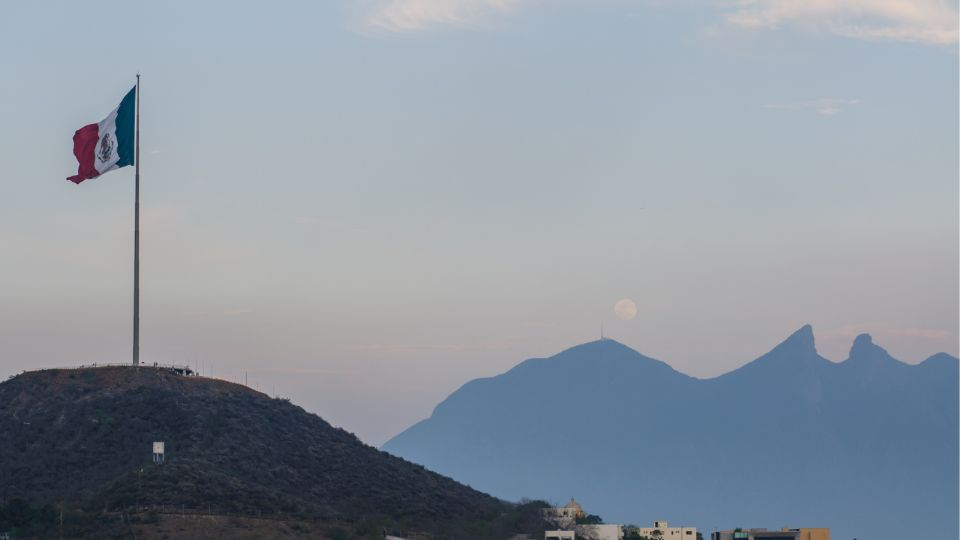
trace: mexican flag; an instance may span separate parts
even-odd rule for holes
[[[136,86],[125,95],[118,107],[109,114],[106,119],[97,124],[89,124],[76,131],[73,138],[74,146],[73,152],[79,162],[78,173],[66,179],[78,184],[87,179],[95,178],[108,171],[134,164],[135,132]]]

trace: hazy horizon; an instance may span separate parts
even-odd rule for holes
[[[376,446],[428,414],[437,403],[469,379],[499,374],[528,357],[546,357],[604,334],[693,377],[716,377],[762,355],[804,324],[812,324],[821,356],[843,361],[856,335],[865,332],[898,359],[914,364],[938,352],[960,355],[960,253],[957,1],[895,0],[881,8],[868,3],[771,1],[767,3],[485,0],[344,0],[317,4],[65,2],[4,5],[0,19],[0,54],[7,71],[0,108],[7,125],[0,139],[8,157],[0,203],[0,265],[4,278],[0,316],[0,377],[34,368],[130,360],[133,170],[121,169],[75,186],[64,179],[77,171],[70,141],[76,129],[107,116],[142,72],[142,362],[200,364],[204,372],[279,393]],[[613,306],[624,298],[636,302],[636,316],[621,320]]]

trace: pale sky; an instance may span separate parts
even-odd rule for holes
[[[696,377],[716,376],[757,357],[805,323],[813,324],[821,354],[842,361],[856,333],[869,332],[897,358],[915,363],[940,350],[958,355],[958,14],[954,0],[679,0],[333,0],[325,2],[16,2],[0,6],[0,119],[5,170],[0,181],[0,377],[39,367],[130,360],[133,169],[122,169],[76,186],[64,179],[77,171],[70,143],[74,130],[107,116],[142,72],[142,361],[186,363],[278,393],[376,445],[429,414],[433,406],[469,379],[497,374],[530,356],[547,356],[598,336],[603,321],[607,335]],[[620,321],[612,308],[623,297],[636,301],[637,317]]]

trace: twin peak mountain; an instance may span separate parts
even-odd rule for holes
[[[942,352],[916,365],[899,362],[864,334],[855,338],[848,360],[835,363],[818,355],[811,326],[804,326],[768,353],[726,374],[710,379],[693,378],[610,339],[579,345],[549,358],[528,359],[501,375],[470,381],[437,406],[432,415],[388,441],[383,449],[509,501],[531,496],[564,501],[572,495],[610,522],[641,523],[661,519],[706,528],[828,526],[838,538],[958,537],[958,360]]]

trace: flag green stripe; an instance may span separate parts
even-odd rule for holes
[[[135,156],[135,121],[136,99],[136,87],[133,87],[123,99],[118,109],[116,120],[116,134],[118,149],[119,160],[116,166],[121,167],[134,164]]]

